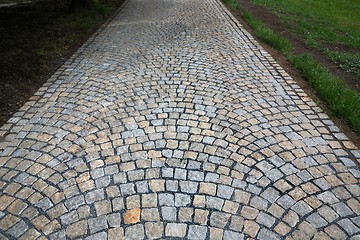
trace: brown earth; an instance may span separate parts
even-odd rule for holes
[[[310,49],[301,42],[298,37],[291,33],[286,25],[280,21],[276,15],[275,15],[266,7],[253,4],[248,0],[237,0],[240,6],[254,15],[277,33],[282,35],[288,39],[294,47],[294,52],[298,54],[304,53],[308,53],[314,56],[315,59],[330,70],[333,74],[345,79],[348,86],[357,91],[360,92],[360,84],[355,80],[353,75],[341,70],[325,56],[321,52],[314,49]],[[321,100],[317,96],[315,91],[309,84],[299,71],[292,65],[284,55],[264,42],[260,42],[261,44],[284,69],[311,98],[328,114],[331,119],[350,139],[357,147],[360,147],[360,135],[352,130],[349,125],[337,117],[333,115],[328,106]],[[229,10],[232,14],[245,28],[249,32],[255,37],[255,32],[246,22],[241,14],[237,11],[230,9]]]

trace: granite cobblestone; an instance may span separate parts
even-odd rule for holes
[[[129,0],[119,10],[113,18],[88,40],[0,130],[0,239],[161,239],[166,238],[211,239],[356,239],[360,236],[360,172],[359,167],[360,151],[317,105],[254,39],[218,0],[191,1],[187,0],[170,1],[166,0]]]

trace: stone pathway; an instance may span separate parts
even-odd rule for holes
[[[145,238],[236,239],[256,238],[261,239],[360,239],[359,167],[360,152],[254,39],[248,34],[217,0],[131,0],[124,5],[115,18],[89,40],[0,130],[0,239],[141,239]]]

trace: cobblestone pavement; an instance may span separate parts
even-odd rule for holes
[[[129,0],[109,24],[91,38],[0,130],[0,239],[115,239],[172,238],[201,239],[311,239],[360,239],[359,167],[360,152],[283,70],[216,0]]]

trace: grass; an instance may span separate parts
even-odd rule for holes
[[[355,74],[356,76],[360,76],[360,53],[353,53],[336,51],[332,51],[325,49],[324,52],[328,58],[330,58],[333,62],[337,64],[339,68],[347,72],[351,72]]]
[[[289,27],[289,30],[305,43],[308,47],[316,49],[322,52],[339,67],[350,73],[354,74],[355,78],[360,80],[360,66],[359,62],[360,38],[360,20],[359,16],[360,8],[360,0],[281,0],[250,0],[255,3],[270,8],[272,12],[276,14],[283,23]]]
[[[239,10],[240,8],[239,4],[238,4],[237,0],[224,0],[223,2],[232,9],[235,10]]]
[[[343,119],[351,125],[352,129],[358,133],[360,133],[360,94],[345,86],[342,80],[334,76],[326,69],[318,63],[310,55],[305,54],[301,55],[287,55],[290,61],[304,76],[315,90],[320,98],[325,101],[335,115]]]
[[[254,31],[257,38],[278,50],[287,57],[290,62],[294,65],[316,91],[318,95],[329,107],[332,113],[344,120],[350,125],[355,132],[360,133],[360,94],[349,88],[345,85],[343,80],[331,74],[327,69],[317,62],[314,59],[311,55],[305,54],[296,54],[293,50],[292,44],[284,37],[276,33],[262,22],[240,6],[236,0],[223,0],[229,7],[242,13],[244,19]],[[328,53],[335,61],[346,62],[348,63],[350,68],[354,66],[354,62],[358,64],[359,62],[359,58],[355,57],[356,55],[349,53],[338,53],[327,49]],[[351,43],[346,46],[356,45],[356,41]],[[285,1],[275,1],[281,4]],[[335,41],[334,38],[327,40],[330,41]],[[351,28],[355,25],[350,24],[349,28]],[[264,0],[256,0],[260,2]],[[355,68],[358,67],[355,63]]]
[[[277,34],[269,28],[264,25],[261,21],[253,17],[251,13],[244,11],[244,15],[243,16],[244,18],[251,27],[255,30],[255,34],[257,38],[264,42],[268,44],[272,47],[279,50],[284,54],[289,54],[292,50],[292,45],[283,37]]]

